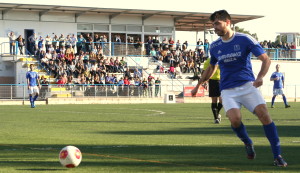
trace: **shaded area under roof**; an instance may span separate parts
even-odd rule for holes
[[[109,8],[87,7],[71,6],[49,5],[28,4],[6,3],[0,3],[0,9],[4,14],[9,11],[14,10],[19,10],[24,11],[28,10],[33,11],[37,11],[41,15],[45,14],[49,12],[57,12],[72,13],[77,17],[83,14],[104,14],[109,15],[110,18],[113,18],[119,15],[123,15],[140,16],[144,20],[154,16],[169,17],[173,18],[175,26],[176,31],[203,31],[207,29],[211,28],[211,23],[209,20],[210,13],[193,12],[173,11],[154,10],[132,9],[119,9]],[[231,14],[232,19],[232,23],[235,24],[242,22],[260,18],[265,16],[251,15],[247,15]]]

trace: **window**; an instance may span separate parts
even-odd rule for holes
[[[144,28],[144,32],[157,32],[157,29],[159,32],[159,28],[155,26],[145,26]]]
[[[94,30],[103,31],[109,31],[109,25],[101,25],[95,24],[94,26]]]
[[[142,32],[142,26],[134,26],[130,25],[128,26],[127,27],[127,31],[132,32]]]
[[[160,33],[172,33],[173,32],[173,28],[171,27],[160,27]]]
[[[126,31],[126,25],[112,25],[112,31]]]
[[[78,24],[77,26],[77,30],[93,30],[93,25],[91,24]]]

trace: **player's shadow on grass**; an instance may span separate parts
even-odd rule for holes
[[[34,171],[32,172],[37,171],[47,171],[45,172],[52,171],[68,171],[65,169],[17,169],[15,170],[22,171]]]
[[[95,132],[98,133],[108,134],[125,135],[234,135],[234,133],[230,127],[220,127],[215,126],[215,127],[190,128],[186,128],[168,129],[164,130],[138,131],[139,130],[131,131],[119,131],[99,132]],[[300,126],[277,126],[278,132],[280,137],[300,137]],[[261,125],[247,125],[246,127],[250,137],[264,137],[265,135],[263,128]]]
[[[300,170],[300,166],[297,159],[300,153],[297,146],[284,146],[283,149],[285,158],[289,164],[288,168],[282,169],[272,166],[272,156],[270,147],[267,145],[256,145],[257,158],[252,161],[247,160],[243,144],[212,145],[210,144],[205,145],[205,141],[198,141],[204,143],[200,145],[117,145],[104,145],[100,146],[94,145],[76,145],[83,152],[83,160],[78,169],[84,170],[88,168],[88,170],[101,168],[113,172],[121,169],[125,172],[157,172],[161,171],[168,172],[243,172],[272,172],[278,169],[282,172],[296,172]],[[7,167],[14,167],[20,171],[27,172],[42,171],[40,172],[64,171],[69,169],[63,169],[59,163],[57,158],[57,154],[64,145],[12,145],[16,150],[7,150],[12,147],[8,146],[0,146],[1,154],[7,161],[0,161],[0,165]],[[39,154],[47,158],[47,159],[42,161],[36,161],[32,160],[32,156],[39,156]],[[55,158],[57,162],[47,160],[48,158]],[[53,148],[50,150],[42,150],[49,147]],[[21,155],[23,160],[19,160]]]

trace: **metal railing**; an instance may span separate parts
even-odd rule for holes
[[[173,90],[173,85],[164,84],[157,86],[147,86],[149,87],[131,85],[129,86],[107,85],[81,85],[77,84],[67,85],[58,85],[51,84],[47,85],[43,85],[40,90],[39,99],[56,98],[89,98],[112,97],[120,97],[131,98],[129,97],[147,98],[162,97],[166,94]],[[27,85],[21,84],[0,84],[0,99],[13,100],[27,100],[29,96],[28,97]],[[298,101],[300,98],[300,85],[285,85],[284,92],[287,98],[291,101]],[[264,85],[259,88],[268,103],[271,100],[269,100],[273,95],[273,90],[271,85]],[[177,94],[184,93],[184,87],[181,88],[181,85],[177,87],[182,89],[177,91]],[[282,97],[278,97],[275,101],[280,101]],[[186,85],[187,86],[191,85]]]

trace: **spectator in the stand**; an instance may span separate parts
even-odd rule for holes
[[[82,36],[84,35],[80,35],[76,44],[77,50],[77,54],[79,54],[79,52],[83,50],[84,52],[85,50],[85,45],[86,39]]]
[[[204,51],[205,57],[208,57],[209,56],[209,52],[210,44],[208,40],[209,39],[205,39],[204,44]],[[205,61],[200,61],[203,62]],[[202,60],[202,59],[201,58],[201,60]]]
[[[33,35],[31,35],[28,39],[30,46],[29,45],[30,49],[29,50],[32,55],[35,55],[37,47],[37,42],[38,38],[34,32]]]
[[[188,48],[188,43],[189,42],[185,41],[182,46],[183,51],[184,50]]]
[[[45,39],[46,52],[49,50],[50,46],[51,44],[52,46],[52,39],[48,34]]]
[[[125,61],[125,57],[122,57],[121,61],[120,59],[120,68],[122,72],[124,72],[124,68],[127,68],[127,62]]]
[[[71,46],[74,50],[76,45],[77,39],[76,37],[75,34],[72,34],[71,39],[70,37],[71,42]]]
[[[142,93],[143,96],[147,96],[148,86],[148,82],[145,77],[144,79],[143,77],[142,83],[141,81]]]
[[[167,50],[169,46],[169,42],[166,37],[164,37],[162,42],[161,45],[161,49],[163,50]]]
[[[125,68],[123,76],[124,76],[125,79],[125,77],[130,78],[131,76],[130,72],[128,68]]]
[[[180,67],[179,63],[178,65],[177,63],[175,66],[175,78],[182,79],[182,73]]]
[[[49,61],[47,57],[45,55],[40,61],[42,66],[48,69],[49,63]]]
[[[55,62],[52,60],[50,60],[49,63],[48,68],[50,72],[50,73],[54,75],[54,78],[58,77],[57,76],[57,72]]]
[[[124,82],[123,77],[121,77],[118,82],[118,86],[124,86]]]
[[[59,38],[56,34],[52,39],[52,44],[54,49],[57,49],[59,46]]]
[[[114,62],[116,73],[122,73],[123,71],[121,70],[123,70],[120,66],[119,56],[118,58],[117,56]]]
[[[128,77],[129,76],[125,76],[124,79],[124,84],[125,86],[129,86],[130,84]]]
[[[68,63],[68,72],[66,72],[70,75],[68,76],[74,76],[75,74],[76,69],[75,65],[73,61],[71,61],[69,65]]]
[[[295,48],[296,50],[296,46],[294,42],[292,42],[290,46],[290,50],[291,48],[290,52],[290,56],[291,58],[295,58],[296,57],[295,52],[296,54]]]
[[[121,43],[122,41],[120,35],[115,35],[115,40],[113,40],[117,43]]]
[[[176,50],[180,50],[181,49],[181,45],[180,40],[177,40],[176,45]]]
[[[10,52],[11,56],[13,53],[15,56],[16,49],[15,51],[16,46],[16,42],[14,41],[16,41],[16,37],[14,33],[14,31],[13,33],[12,31],[8,33],[10,48]]]
[[[49,46],[48,52],[49,51],[51,53],[52,53],[56,50],[53,48],[53,44],[52,44],[50,45]]]
[[[146,55],[150,55],[150,51],[152,47],[153,41],[151,37],[152,36],[148,36],[148,40],[147,38],[145,46],[146,48]]]
[[[24,44],[25,46],[25,41],[22,37],[22,35],[19,35],[17,39],[15,40],[18,41],[19,51],[20,51],[20,55],[24,55],[23,50]]]
[[[133,77],[136,78],[137,78],[141,79],[142,75],[138,68],[136,68],[134,72],[134,73]]]
[[[114,59],[111,57],[109,61],[110,71],[110,72],[115,73],[116,72],[116,68],[114,63]]]
[[[193,72],[194,73],[195,72],[194,63],[193,59],[190,59],[187,63],[186,67],[187,65],[187,72],[189,73]]]
[[[186,66],[186,61],[182,58],[181,57],[179,64],[179,66],[181,70],[181,72],[185,73],[187,71]]]
[[[87,41],[85,45],[86,47],[86,52],[88,52],[88,53],[92,51],[93,40],[92,35],[91,37],[89,33],[87,33],[86,38]]]
[[[94,78],[94,84],[96,85],[103,84],[101,80],[100,79],[99,75],[97,73]]]
[[[152,41],[153,43],[153,48],[156,50],[158,50],[159,46],[160,48],[160,43],[158,35],[157,37],[153,37]]]
[[[199,40],[196,42],[196,49],[199,49],[202,45],[203,47],[203,41],[202,43],[201,39],[197,39]]]
[[[99,64],[97,70],[98,75],[101,76],[101,74],[106,75],[106,68],[104,64],[102,63],[104,62],[99,62]]]
[[[157,79],[155,81],[155,97],[158,97],[160,95],[160,91],[161,81],[158,76]]]
[[[95,34],[94,39],[94,44],[97,49],[101,46],[100,45],[101,40],[98,34]]]
[[[173,64],[170,64],[169,71],[170,77],[171,79],[175,79],[175,68]],[[149,80],[148,79],[148,81],[149,81]]]
[[[71,43],[72,41],[70,35],[67,35],[66,39],[65,37],[65,48],[67,49],[72,47]]]
[[[62,48],[64,46],[65,48],[65,38],[63,34],[61,34],[59,38],[59,48]]]
[[[154,79],[154,78],[151,73],[150,73],[148,77],[148,82],[150,82],[150,80]]]
[[[174,50],[174,43],[175,43],[172,37],[169,39],[169,44],[168,42],[169,46],[169,50]]]
[[[149,95],[148,93],[149,97],[153,97],[153,89],[155,88],[153,88],[155,84],[155,80],[152,78],[148,83],[148,91]]]
[[[142,42],[141,42],[139,37],[138,36],[134,42],[134,46],[136,50],[137,49],[141,48],[142,44]]]

